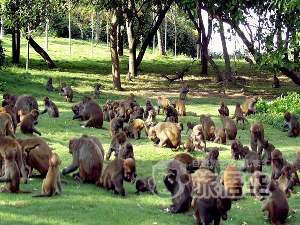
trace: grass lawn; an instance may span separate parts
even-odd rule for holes
[[[172,57],[153,56],[150,51],[146,54],[141,66],[138,77],[134,78],[132,83],[125,81],[128,61],[128,51],[120,57],[123,92],[114,91],[112,83],[110,54],[104,43],[97,43],[92,54],[88,41],[72,40],[72,54],[69,55],[68,39],[50,38],[48,53],[58,68],[53,70],[49,70],[42,58],[31,49],[29,66],[29,70],[25,71],[26,42],[22,40],[21,54],[22,58],[20,65],[14,66],[8,63],[11,59],[11,43],[10,36],[6,36],[3,41],[8,64],[0,71],[0,87],[11,93],[18,94],[32,94],[38,101],[40,109],[43,109],[42,97],[47,96],[59,106],[60,118],[48,118],[48,114],[40,115],[38,124],[36,128],[42,132],[42,137],[59,156],[62,160],[61,170],[73,161],[68,149],[69,140],[74,137],[80,137],[83,133],[98,137],[107,152],[111,138],[107,130],[88,128],[81,128],[78,120],[72,120],[73,114],[70,103],[63,102],[64,98],[58,95],[60,83],[65,82],[72,86],[75,93],[73,101],[80,101],[83,95],[92,95],[96,83],[100,83],[102,92],[98,101],[102,107],[107,99],[115,100],[123,99],[130,93],[134,93],[139,104],[144,107],[147,99],[151,99],[155,105],[158,96],[166,97],[172,100],[178,98],[178,91],[183,84],[179,82],[167,82],[160,74],[173,75],[175,71],[180,71],[189,65],[192,60],[184,56]],[[161,172],[166,172],[164,167],[160,173],[152,168],[161,160],[170,159],[184,150],[175,152],[168,148],[160,148],[154,147],[142,131],[141,140],[130,140],[134,147],[134,152],[137,163],[138,178],[145,178],[154,172],[160,194],[156,197],[145,193],[139,196],[134,194],[135,186],[129,183],[124,184],[127,196],[123,199],[91,184],[82,184],[74,181],[70,175],[60,177],[69,181],[68,185],[62,184],[63,191],[68,197],[57,196],[50,198],[33,198],[28,194],[0,194],[0,224],[162,224],[196,224],[194,218],[190,215],[193,211],[181,214],[172,214],[164,211],[171,203],[170,194],[164,194],[165,189],[162,180]],[[187,116],[179,119],[185,126],[182,136],[183,142],[190,134],[185,134],[187,121],[198,122],[201,114],[210,115],[217,126],[222,126],[217,111],[219,101],[224,100],[233,116],[236,101],[242,103],[246,97],[254,93],[270,99],[290,91],[298,91],[299,87],[283,76],[278,75],[282,86],[279,90],[271,88],[272,80],[272,75],[249,68],[245,62],[237,61],[238,75],[246,79],[248,83],[231,85],[226,89],[226,94],[223,99],[217,91],[222,87],[215,82],[214,72],[209,67],[209,75],[201,76],[201,65],[196,61],[183,79],[190,84],[190,92],[186,102]],[[244,199],[233,202],[227,221],[222,221],[222,224],[271,224],[264,220],[264,214],[260,213],[261,202],[250,197],[249,192]],[[293,161],[299,146],[299,138],[288,138],[285,133],[264,123],[265,131],[265,138],[281,150],[289,162]],[[225,145],[219,145],[208,141],[207,147],[220,147],[220,153],[219,160],[223,171],[229,163],[238,163],[230,158],[230,141]],[[292,211],[299,208],[300,197],[299,192],[288,199],[290,211],[286,224],[299,224],[300,214]],[[250,118],[243,131],[239,124],[238,137],[244,145],[250,146],[249,128],[251,123],[255,122],[255,118]],[[21,184],[22,190],[31,190],[34,194],[41,193],[42,179],[35,178],[29,180],[28,184]],[[49,76],[53,77],[54,92],[46,92],[45,85]],[[245,180],[244,190],[249,191],[248,174],[244,174]],[[200,159],[205,158],[205,153],[199,151],[193,155]],[[16,134],[19,139],[29,137],[22,134],[18,128]],[[44,39],[36,37],[36,41],[42,46]],[[217,59],[217,64],[223,68],[223,61]],[[264,167],[263,172],[270,172],[270,167]],[[158,121],[163,121],[163,116],[158,114]],[[104,122],[104,127],[109,128],[109,122]],[[243,166],[243,162],[238,162],[239,169]],[[298,192],[300,187],[296,186]]]

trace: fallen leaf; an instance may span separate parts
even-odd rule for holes
[[[293,212],[295,213],[299,212],[299,209],[294,209]]]

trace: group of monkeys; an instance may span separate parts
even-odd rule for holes
[[[124,197],[126,196],[122,181],[134,183],[137,176],[133,147],[128,138],[140,139],[142,129],[145,128],[145,133],[155,146],[179,149],[184,148],[187,152],[202,151],[209,151],[205,159],[200,161],[186,153],[177,154],[169,164],[167,173],[163,179],[167,189],[171,192],[173,204],[168,209],[174,213],[185,212],[189,210],[195,193],[194,206],[196,219],[198,223],[208,224],[212,222],[219,225],[221,218],[227,220],[227,212],[231,207],[231,201],[242,198],[242,187],[244,183],[241,173],[234,165],[228,165],[222,177],[218,160],[219,152],[218,148],[206,149],[206,141],[213,141],[225,145],[227,140],[231,140],[232,159],[245,159],[245,167],[240,170],[253,173],[250,179],[251,193],[262,200],[271,192],[270,200],[263,203],[262,211],[269,210],[269,219],[276,224],[283,224],[289,211],[287,200],[299,180],[296,170],[300,168],[300,151],[293,165],[288,164],[280,151],[264,138],[264,129],[262,124],[258,122],[251,125],[250,132],[251,151],[236,139],[239,120],[243,130],[247,115],[257,112],[254,107],[258,99],[257,95],[247,100],[241,105],[237,103],[233,117],[229,117],[229,110],[225,103],[221,101],[218,109],[223,127],[217,127],[209,116],[201,115],[200,120],[201,124],[188,122],[186,134],[191,129],[192,133],[183,144],[181,140],[181,133],[183,129],[183,124],[179,122],[179,116],[186,116],[185,100],[190,87],[186,84],[181,88],[179,99],[172,102],[165,98],[157,97],[157,112],[151,101],[147,99],[145,109],[136,102],[133,94],[129,95],[127,99],[113,101],[107,100],[102,108],[89,96],[84,96],[82,100],[72,105],[73,119],[79,119],[87,121],[80,126],[98,128],[103,129],[103,121],[110,121],[109,131],[112,138],[105,160],[109,160],[113,151],[116,158],[110,162],[102,173],[105,152],[100,141],[95,137],[84,134],[78,138],[74,138],[69,141],[69,150],[73,158],[72,164],[68,167],[63,169],[62,174],[66,175],[80,169],[77,173],[73,174],[74,179],[83,182],[93,183],[108,190],[112,193],[117,193]],[[38,123],[39,110],[36,99],[31,95],[16,95],[5,93],[0,112],[0,166],[4,165],[4,172],[0,178],[0,182],[7,182],[1,191],[18,192],[29,192],[19,189],[21,177],[26,184],[28,177],[36,176],[32,172],[33,167],[39,172],[41,177],[45,177],[42,186],[42,194],[32,195],[35,197],[52,196],[56,194],[56,184],[62,196],[61,184],[68,181],[60,179],[59,166],[61,162],[57,154],[53,153],[45,141],[38,137],[32,137],[25,139],[16,139],[15,134],[18,125],[23,134],[42,134],[35,127]],[[136,181],[136,193],[146,192],[151,193],[157,193],[155,180],[150,176]],[[299,124],[295,116],[288,112],[283,116],[287,122],[283,129],[289,129],[288,137],[299,137]],[[48,112],[49,117],[59,117],[58,107],[46,96],[44,100],[45,108],[40,114]],[[72,102],[73,96],[73,89],[68,85],[62,82],[60,95],[65,97],[65,102]],[[271,165],[271,178],[268,182],[266,174],[262,173],[262,165]],[[157,122],[156,116],[162,110],[165,115],[165,122]],[[100,85],[96,85],[94,92],[94,98],[99,100],[100,90]],[[49,91],[53,91],[52,78],[49,78],[45,88]],[[207,189],[212,191],[210,195],[203,198],[207,193]],[[124,128],[124,122],[129,124]],[[6,137],[6,133],[13,138]],[[218,176],[214,174],[216,168]]]

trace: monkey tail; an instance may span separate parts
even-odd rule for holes
[[[44,194],[35,194],[37,195],[32,195],[32,197],[48,197]]]
[[[27,191],[19,189],[18,193],[25,193],[23,194],[28,193],[33,193],[31,191]]]
[[[61,180],[61,184],[62,183],[68,184],[68,181],[63,179],[59,179]]]

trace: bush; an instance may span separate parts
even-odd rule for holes
[[[4,50],[2,46],[2,42],[0,39],[0,70],[1,68],[4,64],[5,57]]]
[[[294,92],[288,92],[286,96],[281,96],[270,102],[265,101],[260,98],[255,106],[257,110],[257,114],[256,114],[251,117],[254,117],[260,121],[271,125],[276,128],[281,129],[282,127],[285,123],[283,116],[285,112],[291,112],[299,121],[300,117],[300,96],[298,93]]]

